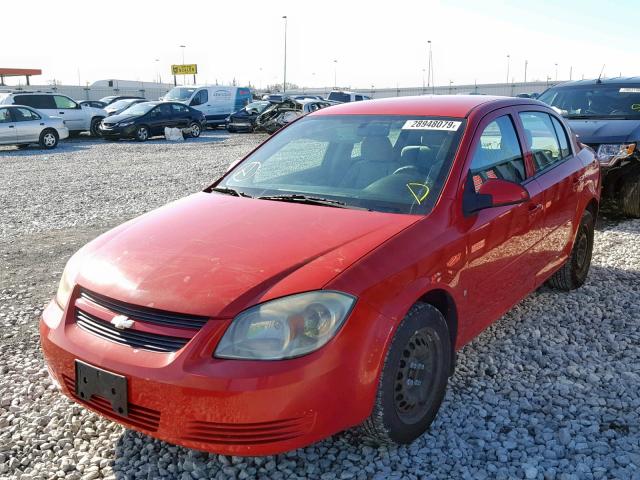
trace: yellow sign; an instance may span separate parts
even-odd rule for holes
[[[197,74],[197,64],[189,64],[185,65],[173,65],[171,66],[172,74],[175,75],[184,75]]]

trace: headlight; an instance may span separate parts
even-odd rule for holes
[[[611,165],[621,159],[623,159],[632,155],[635,149],[636,145],[635,143],[630,143],[626,144],[601,144],[597,150],[597,158],[602,164]]]
[[[118,126],[122,127],[126,127],[131,125],[135,122],[132,121],[127,122],[119,123]]]
[[[78,256],[78,252],[69,259],[66,265],[61,278],[59,284],[55,299],[57,304],[63,309],[66,307],[74,287],[79,267]]]
[[[333,291],[314,291],[281,298],[253,307],[241,313],[234,319],[221,340],[214,354],[218,358],[272,360],[291,358],[307,354],[320,348],[333,338],[350,312],[356,300],[353,296]]]

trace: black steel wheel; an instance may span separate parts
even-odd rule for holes
[[[583,285],[587,278],[590,267],[592,255],[594,235],[594,219],[592,213],[587,209],[583,214],[576,235],[570,256],[562,267],[552,275],[548,281],[548,285],[553,288],[566,291],[578,288]]]
[[[425,432],[435,418],[445,393],[452,362],[452,346],[446,321],[440,312],[432,305],[420,303],[413,306],[396,331],[387,354],[378,386],[377,394],[371,415],[362,426],[364,435],[379,444],[410,443]]]

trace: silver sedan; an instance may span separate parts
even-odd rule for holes
[[[42,148],[51,149],[56,147],[59,140],[69,137],[69,131],[64,122],[61,118],[49,116],[30,107],[18,105],[8,105],[6,106],[0,106],[0,145],[16,145],[20,148],[24,148],[30,144],[35,143],[39,144]]]

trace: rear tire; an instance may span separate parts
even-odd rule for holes
[[[557,271],[553,275],[548,281],[549,286],[558,290],[569,291],[580,287],[585,283],[588,273],[591,261],[593,247],[594,231],[594,220],[593,216],[589,210],[585,210],[581,219],[571,253],[564,265]]]
[[[99,126],[103,119],[103,117],[96,117],[91,120],[90,129],[90,135],[93,137],[99,137],[100,135]]]
[[[380,444],[402,444],[412,442],[427,430],[435,417],[445,394],[452,361],[452,346],[446,321],[440,312],[432,305],[421,303],[413,306],[396,331],[386,356],[372,413],[361,428],[366,437]]]
[[[622,211],[626,216],[634,218],[640,218],[640,175],[636,174],[626,178],[623,183],[620,190],[620,199],[619,201]]]
[[[200,125],[196,122],[192,122],[189,126],[188,129],[189,133],[189,137],[196,138],[200,136],[202,129]]]
[[[47,149],[52,149],[56,147],[58,143],[59,139],[58,133],[52,129],[46,129],[41,132],[39,139],[39,144],[42,148]]]
[[[135,140],[139,142],[143,142],[149,139],[149,130],[147,126],[141,125],[136,129],[135,134]]]

